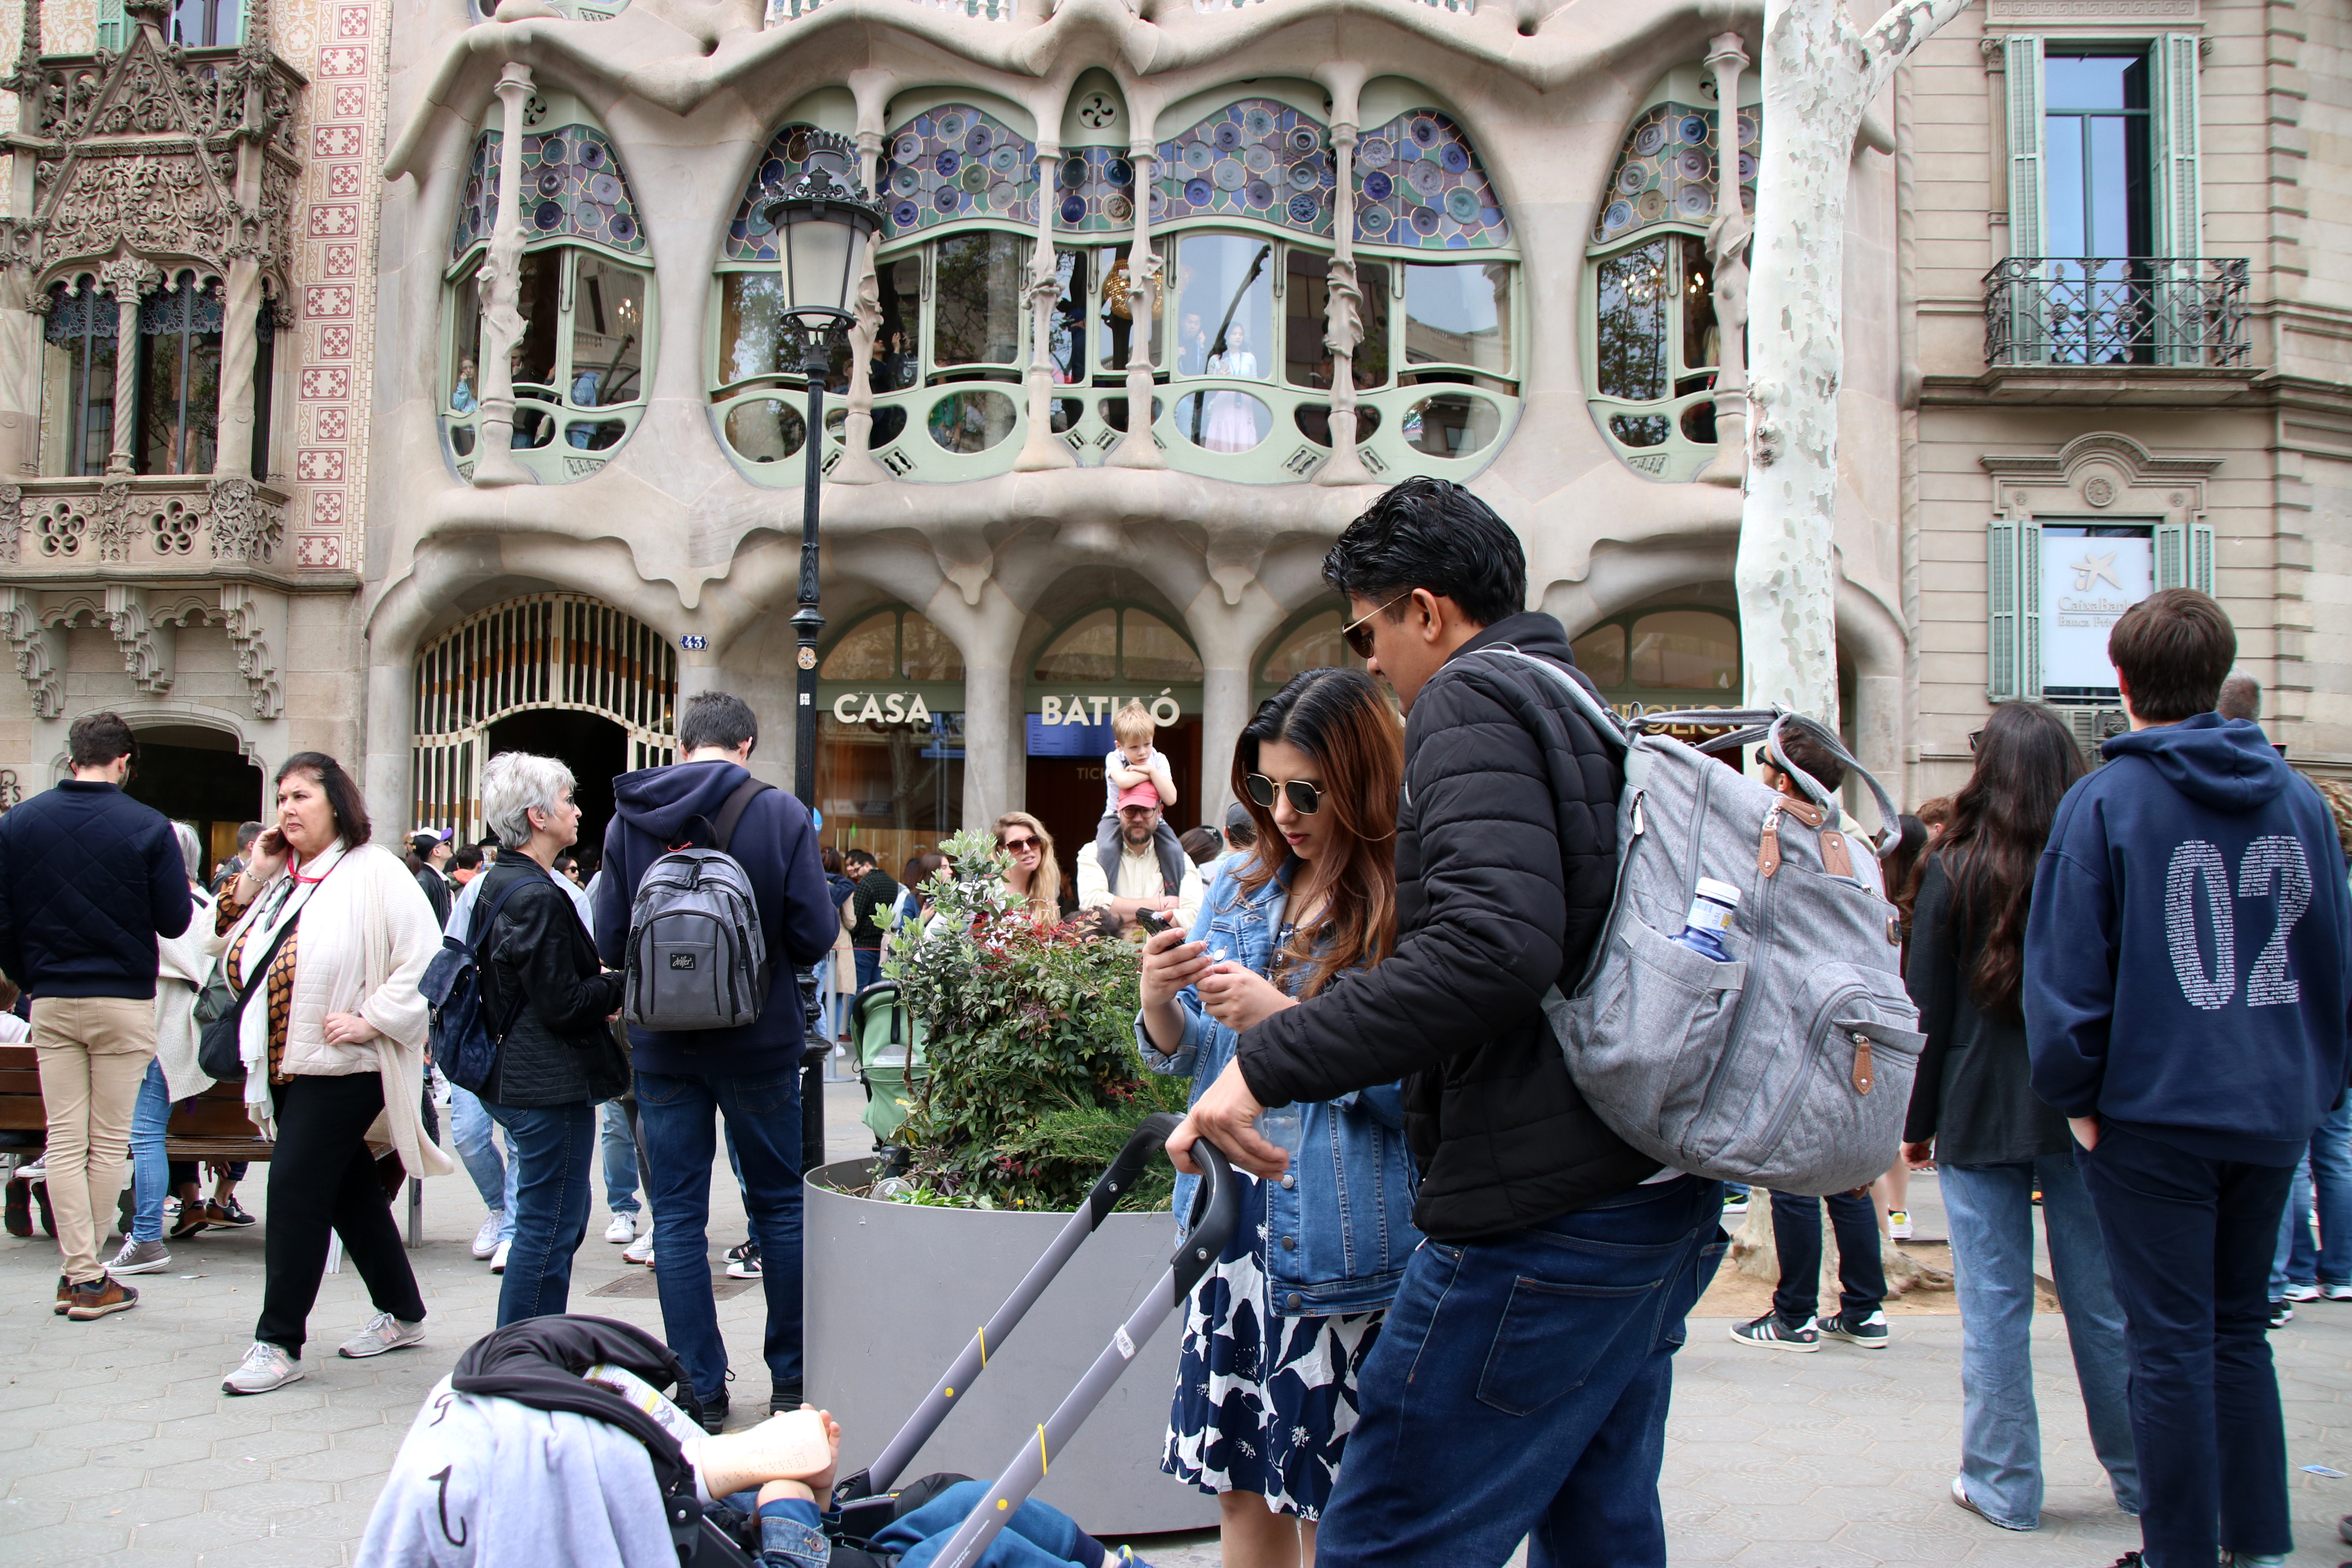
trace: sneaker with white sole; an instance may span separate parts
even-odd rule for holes
[[[1819,1350],[1820,1332],[1816,1321],[1810,1318],[1802,1324],[1792,1328],[1781,1322],[1775,1312],[1769,1311],[1755,1320],[1731,1325],[1729,1336],[1738,1342],[1799,1353],[1812,1353]]]
[[[492,1256],[499,1245],[500,1234],[504,1227],[505,1216],[502,1210],[492,1210],[487,1215],[471,1244],[471,1255],[478,1259],[487,1259]]]
[[[270,1342],[257,1341],[250,1346],[239,1366],[224,1379],[223,1391],[231,1395],[256,1394],[271,1392],[305,1376],[298,1362],[281,1348]]]
[[[622,1262],[634,1265],[651,1266],[654,1257],[654,1233],[649,1227],[621,1253]]]
[[[2342,1301],[2352,1300],[2352,1284],[2326,1284],[2320,1288],[2323,1298],[2331,1301]]]
[[[171,1264],[171,1255],[162,1241],[126,1241],[119,1253],[104,1266],[111,1275],[130,1275],[156,1271]]]
[[[392,1312],[379,1312],[352,1338],[339,1347],[338,1355],[350,1359],[364,1359],[421,1343],[425,1337],[423,1323],[398,1320]]]
[[[614,1212],[604,1234],[604,1239],[610,1244],[625,1246],[635,1240],[635,1215],[624,1212]]]
[[[1900,1209],[1889,1209],[1888,1215],[1890,1238],[1896,1241],[1910,1240],[1913,1236],[1913,1225],[1907,1210]]]
[[[2319,1300],[2322,1295],[2321,1288],[2315,1283],[2294,1282],[2285,1286],[2283,1292],[2283,1299],[2292,1302],[2306,1302]]]
[[[1890,1338],[1886,1317],[1882,1310],[1874,1310],[1869,1316],[1857,1321],[1849,1321],[1844,1314],[1837,1314],[1821,1321],[1819,1328],[1823,1335],[1851,1342],[1861,1348],[1876,1350],[1886,1348]]]
[[[732,1256],[726,1266],[725,1271],[728,1278],[741,1280],[759,1279],[763,1277],[762,1261],[757,1246],[751,1246],[740,1256]]]
[[[495,1275],[502,1275],[506,1269],[511,1245],[510,1240],[502,1240],[498,1242],[494,1251],[490,1258],[490,1271]]]

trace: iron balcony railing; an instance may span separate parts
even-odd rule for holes
[[[1986,359],[1990,367],[2074,365],[2245,366],[2252,357],[2247,319],[2250,263],[2246,258],[2108,258],[2012,257],[1998,263],[1985,277]]]

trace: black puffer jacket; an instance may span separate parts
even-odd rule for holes
[[[627,1067],[606,1020],[620,1006],[624,975],[602,972],[595,947],[572,902],[543,868],[519,852],[508,852],[485,875],[476,909],[485,914],[509,885],[521,881],[476,949],[486,958],[484,998],[493,1027],[513,1016],[483,1100],[520,1109],[596,1102],[619,1096],[627,1084]]]
[[[1619,1194],[1652,1175],[1659,1166],[1610,1132],[1573,1086],[1539,1007],[1555,979],[1580,975],[1606,918],[1615,880],[1615,811],[1622,776],[1617,753],[1540,674],[1463,661],[1479,648],[1504,643],[1572,668],[1569,640],[1553,616],[1529,612],[1490,626],[1420,691],[1407,721],[1405,784],[1396,837],[1398,947],[1389,961],[1247,1030],[1238,1043],[1239,1062],[1253,1094],[1265,1104],[1323,1100],[1403,1077],[1408,1135],[1423,1174],[1414,1221],[1427,1236],[1455,1242],[1522,1227]]]

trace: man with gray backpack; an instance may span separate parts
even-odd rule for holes
[[[808,810],[794,797],[753,780],[747,766],[759,735],[752,710],[731,694],[705,692],[688,702],[679,721],[680,763],[619,776],[594,908],[597,947],[605,965],[625,972],[623,1009],[630,1037],[665,1336],[688,1372],[712,1431],[728,1411],[726,1352],[718,1328],[707,1248],[710,1175],[718,1148],[713,1112],[723,1118],[741,1165],[751,1228],[762,1251],[768,1314],[763,1354],[772,1377],[772,1410],[797,1409],[802,1400],[801,1079],[803,1020],[796,973],[830,952],[839,930]]]

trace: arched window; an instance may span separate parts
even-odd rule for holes
[[[1295,622],[1278,635],[1255,672],[1256,699],[1262,702],[1297,676],[1315,668],[1364,668],[1366,663],[1348,647],[1340,634],[1347,615],[1342,608],[1320,610]]]
[[[1139,685],[1197,686],[1202,679],[1202,663],[1184,635],[1155,615],[1141,609],[1114,606],[1095,610],[1063,628],[1038,656],[1032,679],[1045,684],[1134,683]]]
[[[119,319],[114,297],[99,291],[94,279],[84,276],[73,288],[62,283],[53,286],[44,331],[40,469],[44,475],[94,476],[105,472],[112,444]]]
[[[918,611],[886,608],[856,623],[835,641],[819,668],[822,681],[961,681],[965,674],[961,652],[939,627]]]
[[[595,473],[634,428],[645,406],[644,368],[651,360],[652,303],[646,238],[628,182],[612,142],[569,95],[550,92],[530,99],[522,155],[521,221],[525,239],[517,303],[525,325],[510,359],[516,405],[512,439],[515,455],[542,483],[566,482]],[[462,473],[471,475],[479,423],[482,273],[498,208],[501,132],[493,129],[478,135],[452,247],[450,340],[444,417],[453,459]]]
[[[201,475],[215,470],[225,315],[219,279],[184,268],[142,299],[137,313],[130,459],[133,472],[144,475]],[[121,326],[117,299],[87,276],[51,287],[43,333],[40,473],[56,476],[103,474],[110,461],[114,439],[116,365]],[[266,476],[272,317],[265,301],[260,310],[255,394],[254,473]]]
[[[1669,482],[1693,479],[1717,455],[1714,395],[1721,347],[1705,235],[1717,207],[1717,182],[1727,159],[1735,163],[1742,205],[1752,212],[1760,108],[1745,104],[1736,117],[1736,139],[1727,142],[1709,83],[1693,65],[1676,69],[1660,82],[1625,137],[1592,232],[1583,289],[1587,384],[1594,416],[1612,449],[1635,470]]]
[[[204,474],[215,468],[224,314],[217,279],[199,287],[194,271],[182,271],[170,286],[143,299],[140,311],[140,405],[133,462],[138,472],[149,474]]]
[[[1727,611],[1699,605],[1667,605],[1628,611],[1598,624],[1572,642],[1575,663],[1601,689],[1605,699],[1621,707],[1637,703],[1651,709],[1737,704],[1742,686],[1740,637],[1736,618]]]

